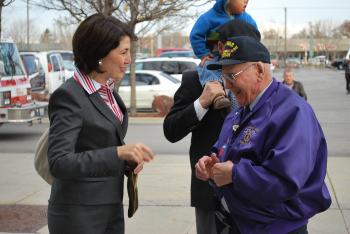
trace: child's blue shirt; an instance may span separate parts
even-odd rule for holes
[[[208,11],[199,17],[192,29],[190,36],[190,41],[194,52],[197,57],[201,58],[207,55],[209,55],[210,51],[206,46],[206,42],[208,35],[214,31],[220,26],[232,19],[238,19],[250,24],[257,28],[256,22],[248,13],[244,12],[243,13],[231,16],[226,13],[225,9],[225,5],[228,0],[217,0],[213,7]]]

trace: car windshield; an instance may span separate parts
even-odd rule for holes
[[[192,51],[180,51],[176,52],[165,52],[159,55],[161,56],[158,57],[194,57],[194,55]]]
[[[21,66],[20,62],[20,58],[16,45],[12,43],[0,43],[0,65],[1,67],[0,72],[1,70],[0,76],[9,76],[24,75],[24,72]]]
[[[67,60],[63,60],[64,66],[67,70],[72,71],[74,71],[74,65],[73,61]]]
[[[69,60],[67,61],[74,61],[74,58],[73,53],[63,52],[59,53],[61,54],[63,60],[65,61]]]
[[[36,58],[32,55],[21,55],[22,59],[23,62],[25,66],[29,76],[30,75],[31,75],[39,71],[37,64]]]
[[[167,74],[163,72],[159,73],[165,78],[172,82],[176,84],[181,83],[180,81],[172,76]]]

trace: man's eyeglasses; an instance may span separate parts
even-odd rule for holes
[[[239,75],[243,73],[243,72],[247,70],[254,65],[258,64],[257,63],[253,63],[249,65],[244,68],[243,69],[236,73],[222,73],[221,78],[223,78],[233,81],[235,81]]]

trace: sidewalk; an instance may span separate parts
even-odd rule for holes
[[[126,233],[129,234],[186,234],[195,234],[195,229],[194,210],[189,206],[190,176],[189,160],[187,156],[181,155],[159,155],[153,163],[145,166],[144,170],[139,178],[140,207],[136,214],[132,219],[126,218]],[[0,204],[37,205],[46,205],[50,190],[50,186],[45,183],[36,173],[33,167],[29,166],[33,164],[33,155],[29,154],[0,154],[0,163],[1,167],[0,178]],[[350,223],[350,175],[350,158],[340,157],[330,157],[328,165],[328,176],[327,181],[329,188],[332,192],[333,203],[329,210],[312,218],[309,225],[309,234],[327,234],[331,233],[342,234],[347,234]],[[48,233],[47,226],[45,226],[36,233],[44,234]],[[125,193],[125,212],[127,209],[127,196]]]

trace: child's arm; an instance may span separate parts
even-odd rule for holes
[[[190,39],[191,45],[196,56],[201,59],[206,56],[209,55],[210,51],[206,46],[206,38],[207,34],[210,29],[210,25],[205,18],[203,14],[196,22],[193,27],[190,34]]]
[[[206,62],[213,59],[212,58],[210,55],[208,55],[203,57],[202,57],[201,61],[199,65],[199,66],[203,67]]]

